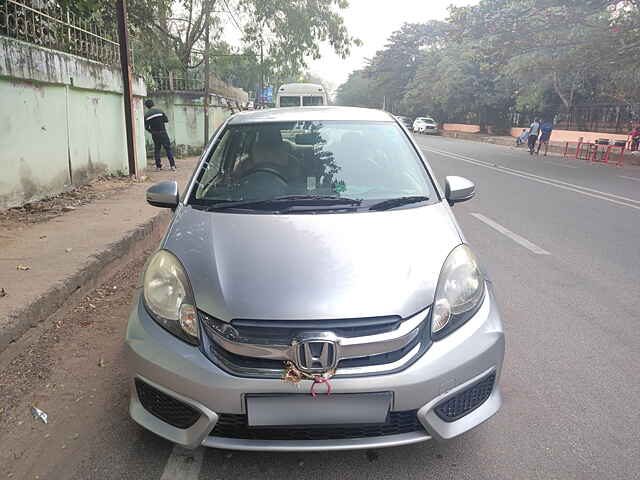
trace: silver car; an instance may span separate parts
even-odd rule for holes
[[[174,210],[173,220],[161,244],[145,265],[143,284],[134,301],[126,335],[126,353],[131,376],[130,416],[140,425],[173,442],[191,449],[201,445],[227,449],[287,451],[339,450],[396,446],[433,439],[448,440],[482,423],[496,413],[502,402],[498,384],[504,355],[504,332],[490,281],[484,276],[449,207],[474,195],[474,184],[460,177],[447,177],[442,190],[416,143],[394,117],[384,111],[336,107],[309,107],[266,110],[236,114],[221,126],[206,149],[190,182],[181,196],[175,182],[163,182],[148,189],[147,202]]]

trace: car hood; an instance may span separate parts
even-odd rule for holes
[[[287,319],[306,320],[352,318],[394,315],[406,317],[423,309],[432,303],[440,270],[448,254],[461,240],[450,212],[443,202],[426,206],[380,212],[278,215],[274,214],[245,214],[202,211],[188,207],[179,208],[163,246],[174,253],[185,267],[193,289],[198,308],[224,321],[235,319]]]

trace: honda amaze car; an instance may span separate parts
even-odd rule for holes
[[[339,107],[309,107],[265,110],[235,114],[221,126],[204,152],[193,177],[181,195],[175,182],[162,182],[147,190],[148,203],[173,210],[172,222],[158,250],[148,259],[126,332],[126,354],[131,377],[130,416],[143,427],[185,448],[203,446],[244,450],[312,451],[386,447],[456,437],[495,415],[502,402],[498,384],[504,356],[504,333],[492,286],[456,222],[450,206],[474,196],[474,184],[462,177],[447,177],[441,189],[420,149],[394,117],[384,111]]]

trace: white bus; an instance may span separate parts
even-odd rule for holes
[[[323,86],[318,84],[304,83],[283,84],[279,89],[276,95],[276,107],[320,106],[328,105],[327,94]]]

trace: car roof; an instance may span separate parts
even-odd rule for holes
[[[287,84],[281,85],[278,91],[281,92],[296,92],[300,91],[307,92],[311,90],[315,92],[319,91],[324,93],[325,90],[323,86],[319,84],[309,83],[291,83]]]
[[[394,122],[394,118],[390,113],[381,110],[364,108],[350,107],[327,106],[325,107],[307,107],[275,108],[260,110],[240,112],[229,119],[229,125],[275,122],[312,121],[316,120],[363,121]]]

